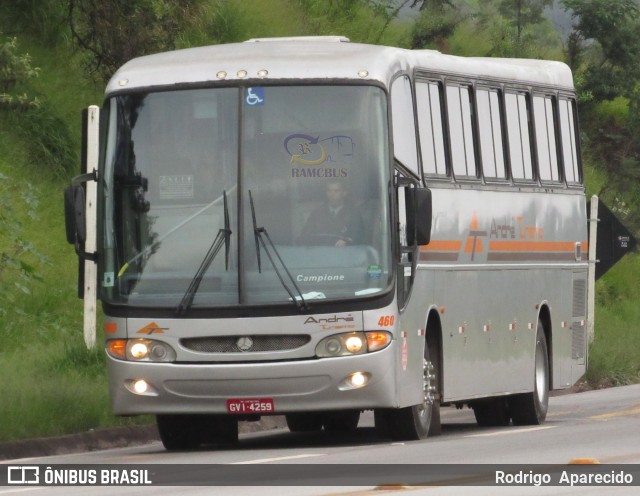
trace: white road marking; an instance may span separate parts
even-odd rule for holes
[[[269,458],[253,460],[247,461],[237,462],[233,462],[230,464],[253,464],[266,463],[278,461],[297,459],[304,458],[321,456],[325,456],[327,454],[302,454],[300,455],[296,455],[281,457]]]
[[[8,494],[12,494],[22,492],[38,490],[45,489],[42,487],[30,487],[28,488],[18,488],[14,489],[0,490],[0,495]]]
[[[468,435],[463,437],[485,437],[506,435],[517,434],[525,432],[529,432],[534,431],[554,428],[557,426],[540,426],[536,427],[520,429],[502,430],[493,432],[478,434]]]

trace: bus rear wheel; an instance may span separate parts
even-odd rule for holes
[[[535,356],[534,377],[534,390],[529,393],[515,395],[509,398],[510,413],[513,420],[513,425],[538,425],[544,422],[547,414],[549,397],[549,361],[547,341],[542,323],[539,320],[537,328]]]
[[[510,415],[506,398],[500,397],[476,402],[471,405],[478,425],[486,427],[489,426],[505,426],[509,424],[510,420]]]
[[[398,409],[375,410],[375,426],[383,434],[388,435],[394,440],[400,441],[425,439],[429,434],[436,435],[440,433],[440,403],[437,385],[437,368],[430,359],[429,348],[425,342],[425,350],[423,360],[423,402],[417,405]]]

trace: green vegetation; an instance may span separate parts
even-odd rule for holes
[[[580,97],[586,182],[589,194],[598,193],[640,239],[640,118],[638,92],[640,88],[640,18],[635,0],[565,0],[580,16],[571,35],[562,37],[540,10],[551,3],[546,0],[422,0],[171,0],[14,0],[0,3],[0,376],[0,441],[66,433],[111,425],[149,422],[149,418],[119,419],[110,415],[103,350],[86,351],[82,336],[82,302],[76,298],[77,260],[64,235],[62,190],[79,169],[80,109],[101,101],[105,80],[113,69],[131,56],[173,48],[244,40],[253,37],[329,34],[344,34],[354,41],[439,50],[463,55],[539,57],[566,61],[573,67]],[[597,283],[596,337],[590,351],[590,367],[586,378],[593,387],[640,381],[640,256],[628,256]]]

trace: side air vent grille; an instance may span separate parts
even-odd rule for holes
[[[584,318],[586,315],[586,279],[577,279],[573,281],[573,318]]]
[[[584,325],[580,322],[576,322],[571,325],[572,339],[572,359],[583,359],[585,355],[586,345],[586,330]]]

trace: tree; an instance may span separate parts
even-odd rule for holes
[[[38,76],[39,68],[32,67],[30,54],[19,54],[17,51],[17,38],[13,37],[4,42],[0,42],[0,111],[4,108],[17,109],[31,107],[36,107],[40,104],[38,98],[32,98],[25,93],[17,95],[12,93],[15,87],[25,82],[31,78]]]
[[[68,4],[67,20],[75,43],[88,54],[87,68],[90,73],[105,81],[124,63],[134,57],[175,48],[182,23],[196,18],[200,0],[104,0],[97,2],[93,0],[67,0]]]
[[[415,0],[412,5],[412,9],[420,3],[419,11],[419,15],[414,25],[412,32],[411,48],[417,49],[426,47],[432,44],[436,45],[439,50],[445,53],[449,51],[447,40],[455,31],[458,25],[468,17],[466,13],[455,5],[452,0],[425,0],[421,3]]]
[[[556,40],[549,40],[553,36],[545,23],[544,9],[552,4],[552,0],[499,0],[495,2],[485,2],[481,4],[479,14],[480,24],[489,34],[492,46],[488,55],[502,57],[539,58],[545,58],[545,52],[548,47],[555,44]]]
[[[639,10],[635,0],[563,0],[564,7],[572,11],[572,16],[576,20],[573,36],[583,41],[583,50],[585,40],[592,40],[597,44],[591,50],[592,59],[585,71],[586,83],[596,100],[610,100],[621,94],[628,97],[635,91],[635,86],[640,77],[640,31]]]
[[[554,0],[500,0],[498,7],[499,12],[503,15],[516,30],[516,42],[520,44],[523,36],[523,32],[527,25],[533,24],[537,24],[543,21],[543,15],[544,9],[552,4]]]
[[[594,163],[608,171],[609,180],[599,192],[612,206],[623,202],[631,207],[623,213],[617,212],[636,232],[640,231],[640,211],[637,207],[640,203],[640,110],[638,102],[640,95],[640,11],[635,0],[564,0],[565,9],[570,9],[574,20],[573,42],[573,66],[578,94],[590,96],[579,101],[583,132],[586,137],[586,153]]]

